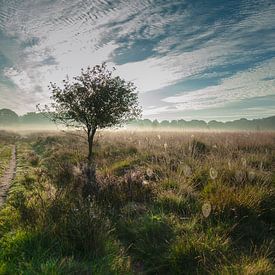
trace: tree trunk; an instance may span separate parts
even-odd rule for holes
[[[93,153],[93,145],[94,137],[96,132],[96,128],[89,130],[88,131],[88,163],[84,171],[86,176],[86,182],[83,188],[83,197],[88,198],[86,197],[94,195],[97,191],[98,187],[96,181],[96,167],[94,158]]]
[[[89,150],[88,157],[88,162],[91,163],[93,162],[93,145],[94,137],[96,132],[96,128],[93,129],[88,131],[88,146]]]

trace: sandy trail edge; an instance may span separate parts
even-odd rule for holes
[[[16,172],[16,147],[14,144],[12,147],[12,153],[9,165],[4,173],[4,174],[0,179],[0,207],[3,205],[6,199],[7,193],[9,189],[11,182],[15,176]]]

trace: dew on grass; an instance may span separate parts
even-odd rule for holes
[[[82,173],[82,172],[79,166],[73,166],[72,171],[74,176],[77,177],[81,175]]]
[[[254,171],[249,171],[248,176],[249,181],[251,182],[255,179],[256,175]]]
[[[131,181],[135,181],[137,177],[137,173],[136,172],[132,172],[130,176],[131,180]]]
[[[245,168],[247,165],[246,159],[245,158],[241,158],[241,162],[243,167]]]
[[[152,169],[151,168],[147,168],[146,173],[146,174],[150,179],[154,174],[154,173]]]
[[[202,213],[205,218],[209,217],[209,216],[211,213],[212,208],[210,203],[208,202],[207,202],[203,204],[202,207]]]
[[[239,170],[238,169],[235,173],[235,178],[238,183],[242,183],[245,178],[245,173],[243,171]]]
[[[142,183],[143,186],[148,186],[149,185],[149,181],[145,180],[143,180]]]
[[[183,172],[186,177],[188,177],[192,176],[192,171],[190,167],[191,166],[185,165],[183,167]]]
[[[218,173],[212,166],[209,171],[209,173],[212,180],[213,178],[213,180],[217,178],[218,174]]]
[[[261,160],[260,165],[260,169],[262,172],[263,168],[263,162]]]

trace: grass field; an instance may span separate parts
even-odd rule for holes
[[[10,145],[0,141],[0,177],[2,176],[9,163],[9,162],[11,155],[11,149]]]
[[[242,132],[177,132],[105,131],[97,134],[94,148],[97,167],[97,184],[92,196],[83,200],[82,189],[85,183],[84,173],[87,151],[85,139],[73,133],[36,133],[20,135],[0,133],[0,156],[8,159],[8,150],[1,154],[1,148],[9,148],[13,144],[17,144],[17,174],[11,185],[7,201],[0,211],[0,274],[274,274],[275,198],[275,133],[261,132],[256,133]]]

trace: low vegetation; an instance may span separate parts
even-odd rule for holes
[[[85,182],[85,162],[87,151],[85,136],[79,138],[78,133],[57,134],[43,133],[21,136],[10,139],[5,138],[6,133],[1,134],[1,147],[17,144],[17,174],[13,181],[5,204],[0,211],[0,274],[268,274],[274,273],[275,172],[275,133],[214,133],[105,131],[98,132],[95,138],[94,153],[97,164],[97,181],[91,196],[83,197]]]
[[[0,147],[0,176],[3,175],[4,172],[7,167],[8,164],[11,156],[11,148],[10,146],[5,144],[1,144]]]

